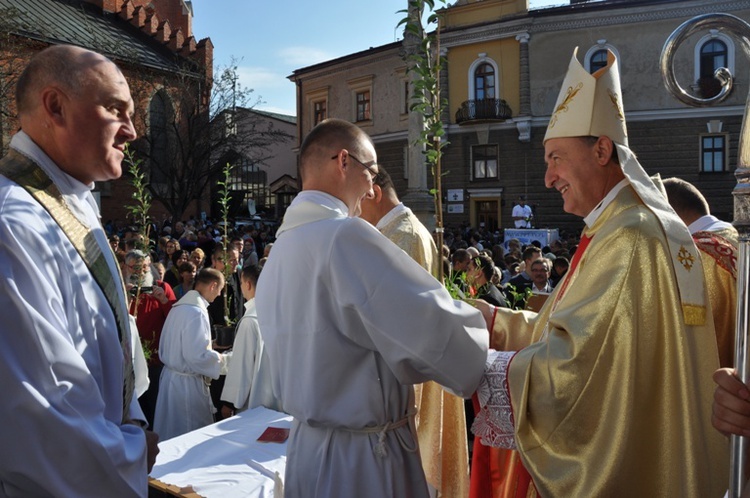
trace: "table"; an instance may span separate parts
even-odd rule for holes
[[[160,443],[160,452],[150,476],[149,487],[176,496],[184,497],[225,498],[255,497],[260,498],[273,498],[282,492],[286,458],[286,443],[261,443],[256,440],[269,427],[291,428],[292,416],[262,407],[258,407],[241,413],[233,417]]]

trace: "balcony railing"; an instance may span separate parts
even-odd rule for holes
[[[460,124],[471,122],[503,121],[512,118],[512,111],[506,101],[501,99],[483,99],[479,100],[468,100],[462,103],[456,114],[456,123]]]

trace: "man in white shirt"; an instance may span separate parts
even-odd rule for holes
[[[143,415],[134,396],[131,335],[123,284],[91,191],[95,182],[120,178],[125,144],[137,137],[131,120],[134,106],[126,79],[112,61],[98,54],[78,47],[62,45],[48,48],[34,56],[18,81],[16,100],[21,129],[11,140],[10,151],[0,163],[0,309],[4,315],[0,325],[0,382],[5,400],[0,406],[0,496],[147,496],[147,473],[156,457],[158,436],[142,429]]]
[[[467,397],[474,391],[481,377],[489,338],[480,313],[465,303],[453,301],[443,286],[408,255],[360,217],[362,199],[372,195],[372,180],[380,171],[373,141],[355,124],[330,118],[317,125],[307,136],[300,149],[300,172],[303,189],[287,210],[271,254],[261,273],[256,300],[259,322],[271,365],[273,390],[294,420],[288,444],[285,486],[285,497],[338,497],[381,498],[387,496],[427,497],[428,492],[413,426],[413,384],[434,380],[457,394]]]
[[[214,406],[210,396],[208,379],[218,379],[226,359],[223,355],[211,349],[211,331],[207,306],[220,295],[225,283],[223,274],[214,268],[205,268],[196,275],[194,288],[175,303],[166,320],[159,343],[159,356],[164,365],[161,377],[154,418],[155,429],[165,440],[213,423]]]
[[[532,228],[531,219],[534,217],[530,206],[527,205],[524,196],[519,196],[518,203],[513,207],[512,216],[516,228]]]

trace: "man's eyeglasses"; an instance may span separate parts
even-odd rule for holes
[[[372,167],[378,166],[376,162],[373,162],[368,165],[360,160],[352,154],[348,153],[349,156],[366,169],[369,173],[371,177],[373,182],[375,181],[378,176],[378,172],[373,170]],[[331,159],[333,160],[338,158],[338,154],[332,156]]]

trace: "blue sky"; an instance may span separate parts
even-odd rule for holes
[[[215,48],[215,65],[227,66],[233,57],[238,58],[240,78],[243,87],[254,89],[254,96],[263,100],[256,108],[295,115],[295,85],[286,78],[296,69],[400,40],[402,30],[395,27],[404,15],[395,13],[407,7],[407,0],[328,0],[324,2],[277,0],[193,0],[193,33],[197,40],[210,36]],[[530,0],[530,7],[565,4],[567,0]]]

